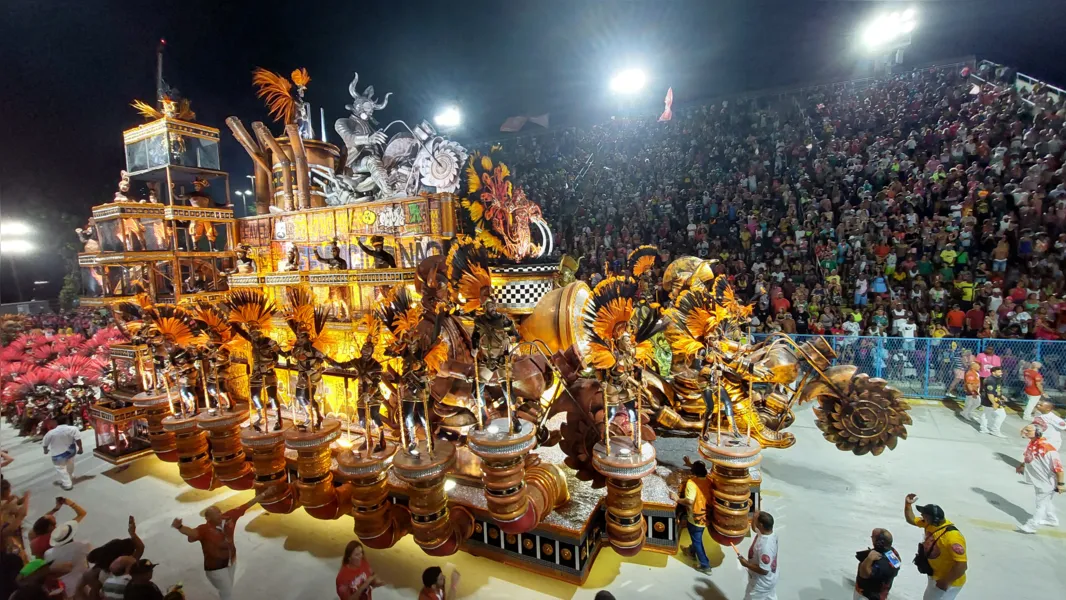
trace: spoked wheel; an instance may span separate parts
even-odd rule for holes
[[[815,409],[816,422],[824,437],[839,449],[852,452],[857,455],[871,454],[879,456],[886,448],[894,450],[899,439],[907,439],[906,426],[913,422],[907,411],[911,408],[902,398],[902,393],[882,379],[870,377],[866,374],[856,373],[857,368],[851,365],[828,368],[826,375],[835,386],[819,386],[818,405]]]

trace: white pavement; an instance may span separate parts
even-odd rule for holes
[[[913,491],[924,502],[939,503],[967,538],[970,567],[962,599],[1059,598],[1066,583],[1066,529],[1045,529],[1035,536],[1014,532],[1033,509],[1033,492],[1013,470],[1025,444],[1016,433],[1023,423],[1011,414],[1003,428],[1007,440],[982,435],[941,405],[915,405],[910,438],[880,457],[858,457],[839,451],[821,438],[809,409],[803,409],[791,431],[799,440],[792,449],[764,453],[763,508],[774,515],[781,542],[778,597],[784,600],[849,600],[856,566],[854,552],[867,547],[872,527],[889,528],[905,564],[890,596],[894,600],[920,599],[926,583],[909,562],[921,533],[902,519],[903,497]],[[633,559],[621,559],[608,549],[602,551],[587,583],[580,588],[462,553],[441,560],[424,555],[407,537],[392,549],[367,552],[376,571],[389,585],[374,591],[375,600],[416,597],[421,570],[434,564],[461,571],[460,598],[591,598],[600,589],[609,589],[619,598],[691,598],[740,600],[746,579],[732,554],[707,541],[714,572],[709,576],[698,575],[682,558],[645,552]],[[200,550],[168,526],[175,516],[197,525],[203,510],[216,502],[226,509],[249,499],[252,492],[196,491],[183,484],[175,466],[147,457],[122,470],[92,457],[93,432],[83,435],[87,453],[77,458],[75,490],[67,494],[89,511],[78,536],[97,544],[125,535],[127,515],[135,515],[150,559],[159,563],[154,579],[162,586],[182,581],[191,600],[218,598],[202,574]],[[331,522],[318,521],[301,512],[279,517],[254,508],[240,521],[236,534],[239,562],[236,599],[326,600],[336,598],[332,583],[345,545],[353,536],[350,516]],[[52,483],[55,472],[38,443],[16,437],[6,422],[0,432],[0,442],[17,460],[3,471],[18,493],[28,489],[33,494],[29,522],[50,508],[61,490]],[[693,439],[665,439],[656,444],[664,461],[680,460],[681,453],[695,454]],[[1055,498],[1061,514],[1066,511],[1066,498]]]

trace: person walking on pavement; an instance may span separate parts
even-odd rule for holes
[[[79,429],[70,425],[58,425],[55,420],[50,420],[46,422],[47,432],[42,441],[44,453],[50,455],[58,476],[58,482],[63,489],[69,491],[73,489],[74,457],[83,453],[83,449]]]
[[[979,374],[980,365],[972,360],[963,378],[963,384],[965,395],[965,403],[960,415],[965,419],[969,421],[977,421],[976,411],[981,406],[980,387],[981,379]]]
[[[1053,446],[1057,451],[1061,450],[1062,432],[1066,430],[1066,420],[1059,416],[1054,411],[1054,405],[1050,402],[1045,400],[1039,403],[1036,408],[1036,414],[1033,419],[1033,425],[1040,429],[1043,438]]]
[[[966,581],[965,573],[968,567],[965,538],[951,522],[947,520],[943,509],[937,505],[930,504],[914,507],[918,497],[914,494],[909,494],[905,500],[905,519],[909,524],[922,528],[925,533],[925,539],[920,544],[914,562],[920,572],[928,577],[923,600],[952,600],[957,597]],[[915,517],[914,510],[918,511],[921,517]]]
[[[1034,534],[1040,526],[1058,527],[1059,523],[1053,501],[1054,495],[1063,493],[1066,485],[1063,467],[1059,454],[1049,442],[1044,439],[1039,428],[1031,424],[1022,429],[1022,435],[1030,440],[1024,454],[1023,464],[1017,466],[1017,472],[1024,475],[1027,483],[1032,484],[1035,495],[1035,510],[1030,519],[1019,528],[1022,533]]]
[[[696,570],[702,573],[710,573],[711,569],[708,557],[704,548],[703,538],[707,522],[707,510],[711,495],[711,482],[707,477],[706,465],[700,461],[691,464],[692,476],[685,485],[685,497],[679,497],[674,491],[669,494],[679,504],[687,508],[687,527],[691,540],[691,546],[685,550],[686,555],[690,553],[696,558],[698,564]]]
[[[1040,401],[1044,394],[1044,379],[1040,371],[1042,364],[1034,360],[1023,372],[1024,384],[1025,384],[1024,391],[1027,401],[1023,411],[1023,420],[1029,422],[1032,420],[1035,407]]]
[[[1002,438],[1007,437],[999,431],[1006,416],[1004,405],[1005,401],[1002,389],[1002,368],[998,366],[993,366],[989,375],[981,382],[981,398],[982,410],[980,426],[980,433],[988,434]]]
[[[769,513],[759,511],[753,516],[751,528],[756,535],[749,549],[747,558],[738,556],[741,565],[748,570],[749,579],[745,594],[744,600],[777,600],[776,591],[776,586],[778,579],[778,539],[773,531],[774,519]]]
[[[185,535],[190,543],[199,542],[203,553],[205,574],[208,580],[217,591],[221,600],[231,600],[236,564],[236,554],[233,537],[237,520],[250,508],[259,503],[264,495],[256,496],[243,505],[224,513],[215,506],[208,507],[204,514],[206,522],[194,528],[185,527],[180,517],[173,520],[172,527]]]

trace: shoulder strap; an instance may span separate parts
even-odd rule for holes
[[[942,536],[948,532],[953,531],[958,531],[957,527],[953,525],[947,525],[934,539],[932,545],[936,545],[939,540]]]

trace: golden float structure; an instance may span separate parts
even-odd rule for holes
[[[699,435],[693,446],[713,467],[712,536],[729,544],[746,535],[749,516],[758,503],[758,466],[763,447],[789,447],[793,406],[817,400],[819,426],[839,448],[876,455],[905,435],[909,418],[898,392],[845,366],[832,366],[833,352],[823,341],[798,346],[784,337],[753,345],[737,342],[734,326],[747,315],[711,262],[684,256],[665,270],[664,282],[675,298],[672,307],[648,320],[675,350],[665,371],[639,359],[633,370],[638,425],[618,416],[593,372],[598,368],[588,311],[603,292],[573,278],[576,260],[547,261],[553,241],[538,208],[511,182],[505,165],[462,149],[424,123],[391,138],[365,124],[365,113],[385,106],[351,83],[352,115],[336,123],[344,148],[314,137],[302,96],[310,77],[298,69],[287,88],[284,76],[257,73],[257,80],[285,128],[278,138],[262,123],[252,123],[252,134],[233,116],[226,123],[255,165],[255,215],[234,218],[227,176],[218,163],[218,130],[195,123],[186,104],[139,109],[152,120],[125,133],[127,165],[116,201],[96,207],[82,235],[83,305],[117,306],[132,302],[193,308],[206,302],[222,307],[232,290],[253,290],[278,309],[266,333],[282,348],[295,344],[281,314],[291,314],[289,287],[305,290],[330,313],[313,346],[338,364],[355,358],[372,331],[363,317],[405,287],[413,300],[432,293],[452,263],[443,259],[459,243],[489,249],[495,258],[485,274],[498,310],[514,320],[520,342],[511,352],[505,388],[525,402],[482,423],[468,412],[478,387],[461,376],[426,401],[430,433],[405,442],[401,416],[387,391],[380,436],[358,416],[368,392],[352,370],[327,365],[312,392],[326,418],[317,427],[295,411],[300,364],[288,358],[275,366],[281,411],[256,428],[249,423],[251,350],[241,337],[227,343],[232,364],[220,374],[230,402],[185,413],[157,344],[151,337],[112,349],[113,390],[95,410],[97,422],[140,442],[125,454],[109,437],[96,455],[119,464],[150,450],[162,461],[177,462],[182,478],[194,488],[256,489],[267,512],[287,514],[301,507],[314,518],[334,520],[351,515],[355,534],[370,548],[388,548],[409,533],[429,555],[442,556],[461,550],[580,585],[605,543],[620,553],[677,552],[681,527],[671,492],[683,488],[687,472],[658,464],[653,443],[657,434]],[[644,319],[653,308],[632,295],[618,299]],[[460,340],[472,327],[469,316],[456,309],[447,313],[465,331],[450,330]],[[647,283],[654,253],[644,250],[634,275]],[[399,361],[377,348],[372,356],[387,369],[400,369]],[[466,303],[451,287],[445,302]]]

